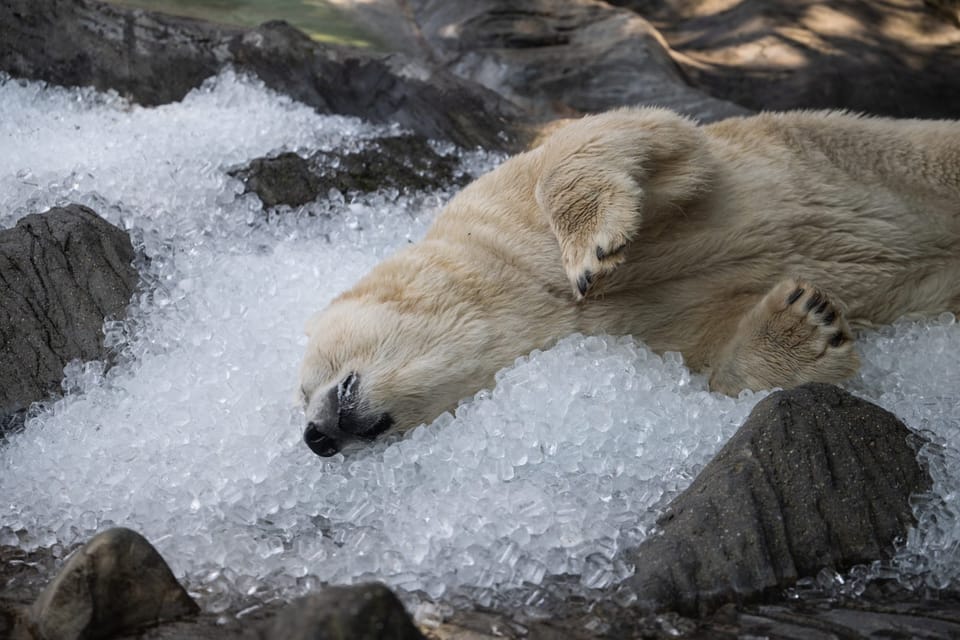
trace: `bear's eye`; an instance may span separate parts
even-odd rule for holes
[[[338,401],[341,407],[350,406],[356,406],[358,403],[358,396],[357,392],[359,385],[359,377],[356,373],[352,372],[338,384],[337,391]]]

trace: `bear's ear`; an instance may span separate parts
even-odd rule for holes
[[[576,121],[576,118],[559,118],[537,126],[533,127],[531,139],[525,150],[532,150],[543,145],[547,138],[554,134],[561,129]]]
[[[313,314],[307,321],[304,327],[304,332],[309,339],[316,331],[320,323],[320,319],[324,313],[322,311]]]

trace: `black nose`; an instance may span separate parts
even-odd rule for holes
[[[335,439],[322,433],[314,423],[310,423],[304,433],[304,440],[310,449],[319,456],[324,457],[329,457],[334,455],[339,452],[340,446]]]

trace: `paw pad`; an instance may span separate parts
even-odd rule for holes
[[[823,347],[837,348],[852,339],[840,312],[834,306],[826,294],[807,283],[793,281],[780,286],[791,292],[785,297],[786,309],[795,320],[803,325],[814,327],[820,327],[817,331],[811,334],[811,338],[821,340]]]

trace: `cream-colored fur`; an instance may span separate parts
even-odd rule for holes
[[[699,127],[665,109],[624,109],[575,121],[468,186],[449,203],[422,240],[385,261],[311,321],[302,381],[308,421],[321,413],[329,391],[352,373],[360,374],[358,407],[366,414],[389,414],[399,430],[430,420],[492,382],[495,372],[520,356],[573,332],[631,334],[657,351],[680,351],[693,370],[710,370],[712,388],[725,392],[819,381],[839,381],[853,374],[857,366],[850,330],[891,322],[901,316],[960,311],[960,122],[899,121],[820,112],[767,114]]]

